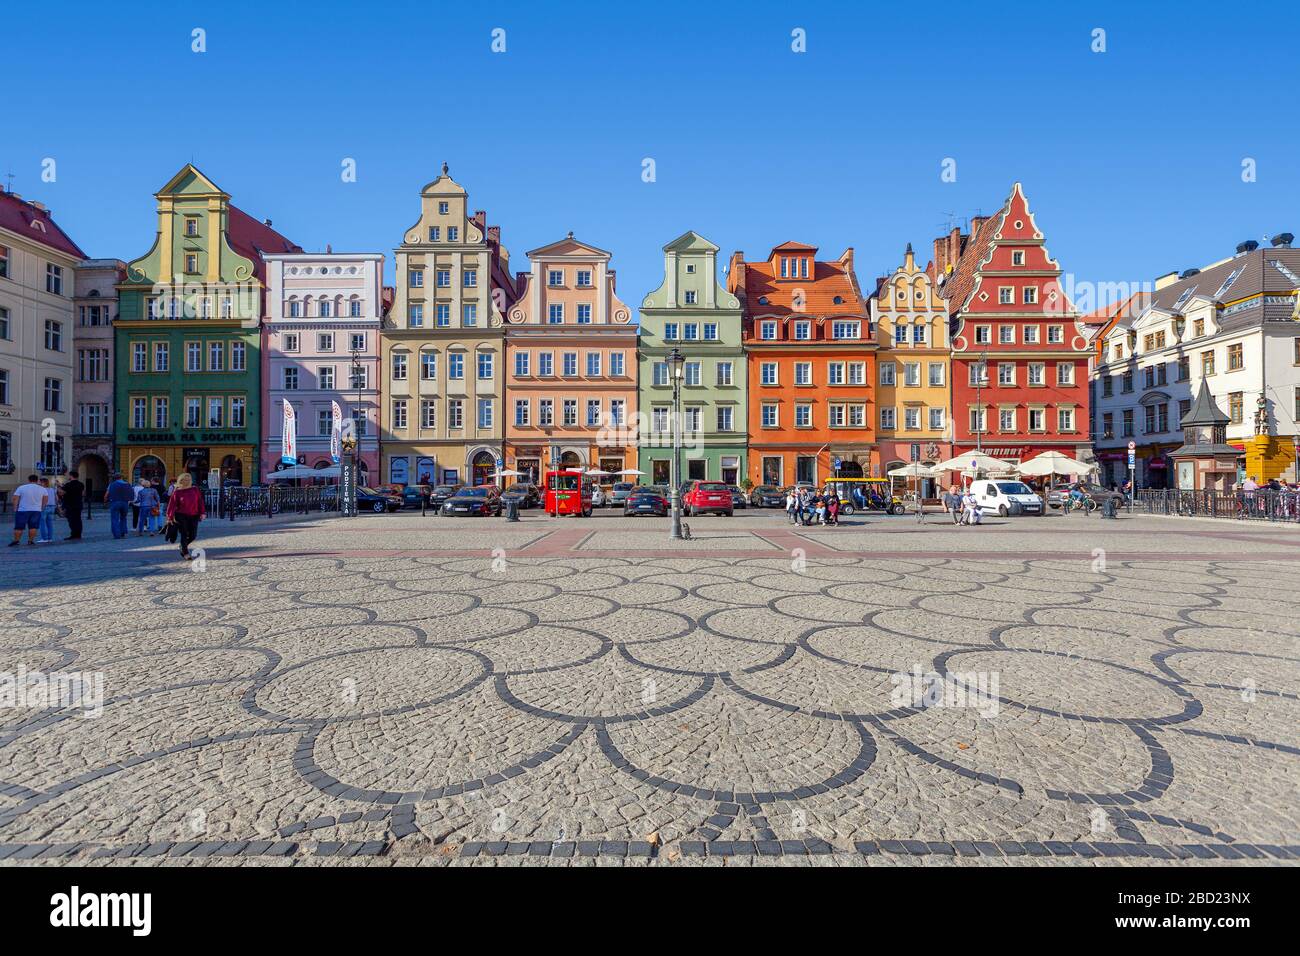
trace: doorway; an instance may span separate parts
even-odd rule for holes
[[[656,459],[651,462],[651,473],[652,483],[655,485],[666,487],[670,484],[671,478],[671,462],[666,459]]]
[[[798,456],[796,459],[796,482],[803,482],[816,483],[816,458],[811,456]]]
[[[221,474],[223,486],[243,484],[243,475],[242,460],[234,455],[228,455],[223,458],[221,465]]]
[[[730,485],[737,485],[739,480],[739,461],[738,457],[732,456],[725,456],[721,458],[721,479],[723,483]]]
[[[472,482],[473,486],[485,485],[494,483],[493,473],[495,469],[495,462],[491,452],[481,451],[474,455],[472,463]]]
[[[707,459],[689,459],[687,462],[687,480],[706,480],[707,476]]]
[[[780,456],[765,456],[762,460],[761,474],[762,484],[769,486],[782,487],[783,483],[782,479],[783,461]]]

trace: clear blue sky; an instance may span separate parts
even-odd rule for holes
[[[891,3],[336,3],[8,4],[0,36],[9,102],[0,132],[0,176],[14,172],[14,191],[45,202],[89,255],[134,258],[149,249],[155,228],[152,194],[186,161],[194,161],[246,210],[309,249],[391,252],[418,213],[418,190],[444,162],[502,231],[516,271],[527,268],[523,254],[568,232],[613,252],[621,297],[634,307],[661,280],[661,246],[689,228],[756,259],[787,238],[812,242],[830,257],[853,245],[863,286],[895,267],[908,240],[924,258],[947,219],[996,210],[1014,180],[1021,180],[1055,257],[1083,281],[1138,281],[1223,257],[1241,240],[1300,230],[1300,142],[1293,91],[1300,54],[1300,4],[1275,2],[907,4]],[[1257,182],[1243,184],[1240,164],[1248,156],[1257,162]],[[505,28],[507,53],[491,53],[491,30]],[[358,182],[339,179],[344,157],[357,160]],[[207,53],[190,52],[194,27],[207,31]],[[44,157],[57,159],[57,182],[39,179]],[[790,51],[794,28],[807,30],[807,53]],[[956,159],[957,182],[940,182],[941,162]],[[1091,52],[1093,28],[1106,29],[1106,53]],[[641,182],[644,157],[657,164],[657,182]]]

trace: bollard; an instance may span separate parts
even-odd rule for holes
[[[519,500],[515,497],[511,496],[505,500],[506,512],[506,518],[508,521],[517,522],[520,520],[519,515]]]
[[[1117,514],[1116,499],[1112,496],[1106,498],[1102,510],[1102,517],[1113,519],[1117,518]]]

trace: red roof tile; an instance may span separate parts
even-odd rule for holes
[[[259,279],[265,280],[265,271],[261,253],[302,253],[303,249],[274,230],[269,223],[260,222],[231,204],[229,210],[227,237],[232,249],[255,262],[255,273]]]
[[[41,209],[11,193],[0,191],[0,226],[31,240],[80,259],[88,258],[78,245],[55,223],[48,211]]]
[[[775,279],[772,260],[743,262],[744,290],[747,311],[752,315],[794,313],[817,315],[866,314],[866,306],[851,268],[852,258],[846,253],[847,259],[836,261],[813,261],[813,275],[805,279]],[[793,306],[793,296],[797,289],[804,295],[803,307],[797,311]],[[795,243],[787,243],[774,248],[782,250],[815,248]],[[760,303],[760,298],[767,298],[767,303]],[[842,301],[837,304],[834,300],[838,296]]]

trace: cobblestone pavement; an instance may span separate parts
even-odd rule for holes
[[[696,540],[669,546],[662,522],[426,519],[401,516],[206,527],[203,562],[186,566],[155,539],[8,549],[0,557],[0,674],[102,674],[104,703],[97,716],[32,700],[0,709],[0,861],[157,864],[703,865],[1272,863],[1300,861],[1300,592],[1288,584],[1300,546],[1297,530],[1155,519],[1021,519],[972,530],[878,518],[837,529],[791,529],[773,515],[693,520]]]

